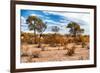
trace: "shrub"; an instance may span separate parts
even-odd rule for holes
[[[83,49],[86,45],[85,42],[82,42],[82,47]]]
[[[33,58],[39,58],[40,56],[40,52],[38,51],[34,52],[33,52],[31,56]]]
[[[28,56],[27,62],[33,62],[32,59],[35,58],[39,58],[40,57],[40,53],[39,52],[35,52],[29,55]]]
[[[66,55],[71,56],[74,54],[75,54],[75,47],[74,46],[70,49],[68,49],[68,51]]]
[[[21,56],[22,57],[28,56],[28,54],[26,53],[22,53]]]
[[[45,51],[45,46],[42,46],[41,49],[43,51]]]
[[[84,60],[83,56],[81,56],[80,55],[79,60]]]

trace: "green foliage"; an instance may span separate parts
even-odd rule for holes
[[[29,25],[29,30],[34,30],[35,32],[35,30],[40,33],[45,31],[46,27],[47,29],[46,23],[43,22],[42,19],[38,18],[40,17],[34,16],[29,16],[26,21],[27,23],[28,25],[29,23],[28,27]]]
[[[35,30],[36,29],[36,25],[38,21],[39,20],[37,16],[29,16],[26,21],[27,25],[28,23],[29,30]]]
[[[67,26],[67,28],[70,28],[69,32],[71,32],[69,33],[76,37],[77,35],[83,33],[84,31],[84,29],[81,29],[79,24],[74,22],[70,22]]]
[[[38,45],[39,44],[38,48],[39,47],[41,46],[41,44],[40,42],[42,34],[45,30],[47,28],[46,23],[43,22],[42,19],[38,18],[40,17],[34,16],[29,16],[27,20],[26,19],[27,24],[29,24],[28,28],[29,26],[29,30],[34,30],[35,39],[34,40],[36,44],[36,30],[39,34],[40,33]]]

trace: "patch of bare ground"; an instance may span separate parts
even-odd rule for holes
[[[47,44],[43,44],[41,48],[37,48],[37,45],[32,45],[34,44],[30,45],[24,45],[24,43],[21,47],[21,62],[27,63],[28,62],[40,62],[55,61],[67,61],[82,60],[88,60],[89,58],[89,48],[88,50],[85,46],[83,49],[81,45],[77,45],[73,43],[69,43],[71,44],[67,44],[66,46],[61,46],[51,47]],[[75,50],[73,54],[69,55],[68,56],[68,52],[70,52],[70,49],[74,48],[73,47],[73,45],[75,49],[73,50]]]

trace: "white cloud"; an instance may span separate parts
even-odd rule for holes
[[[80,24],[84,24],[83,25],[81,25],[81,29],[82,27],[85,31],[84,32],[84,34],[89,34],[90,33],[89,29],[90,31],[90,15],[89,14],[75,13],[68,13],[64,12],[66,13],[62,12],[64,13],[56,12],[50,12],[50,13],[62,15],[63,16],[70,20],[77,22]],[[66,25],[66,23],[64,24],[63,22],[62,25]],[[61,21],[63,21],[62,19]],[[65,29],[64,28],[64,30],[65,30]],[[62,30],[62,32],[63,32],[63,31]]]
[[[29,30],[28,29],[28,24],[26,24],[26,18],[22,16],[21,17],[21,25],[20,23],[21,27],[21,31]]]
[[[61,15],[65,16],[70,19],[71,18],[83,21],[89,24],[90,22],[89,18],[90,20],[90,15],[89,14],[77,13],[65,13],[61,14]]]
[[[22,16],[21,17],[21,24],[25,24],[26,22],[26,18]]]
[[[30,14],[30,16],[36,16],[42,18],[43,18],[43,15],[35,14]]]
[[[73,18],[74,19],[78,19],[83,21],[89,24],[90,22],[89,17],[90,17],[89,13],[85,13],[84,12],[82,13],[81,13],[77,12],[79,13],[75,12],[76,13],[72,12],[59,12],[47,11],[43,11],[44,13],[49,15],[50,14],[54,15],[58,15],[68,18],[69,20]]]
[[[84,34],[85,32],[85,34],[89,34],[90,26],[90,15],[85,13],[86,14],[81,13],[77,13],[63,12],[58,12],[48,11],[44,11],[42,12],[46,14],[44,15],[51,15],[49,14],[55,15],[59,15],[64,17],[64,20],[61,20],[57,22],[50,19],[50,17],[45,16],[38,14],[29,14],[32,16],[37,16],[43,18],[44,23],[45,22],[48,22],[47,27],[48,25],[47,31],[46,29],[45,33],[50,33],[51,32],[49,28],[49,27],[54,26],[55,26],[55,25],[61,28],[61,31],[60,29],[59,33],[64,34],[64,33],[68,33],[68,31],[65,27],[68,23],[68,19],[70,21],[74,21],[80,23],[81,24],[85,24],[80,26],[82,27],[80,28],[84,28],[85,30]],[[21,24],[23,25],[27,25],[25,24],[26,22],[26,18],[22,17],[21,18]],[[24,30],[26,31],[24,32],[34,32],[32,31]],[[58,26],[58,25],[59,25],[60,26]],[[24,28],[23,27],[23,29],[24,29]]]
[[[37,16],[37,14],[30,14],[30,16]]]
[[[48,11],[43,11],[43,13],[47,14],[45,15],[50,15],[50,14],[54,15],[58,15],[58,12]]]
[[[45,15],[49,15],[51,14],[47,11],[42,11]]]

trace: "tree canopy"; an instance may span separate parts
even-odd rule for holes
[[[74,22],[70,22],[67,26],[67,28],[70,28],[69,32],[73,35],[76,36],[79,34],[83,33],[84,32],[84,28],[83,30],[78,23]]]

